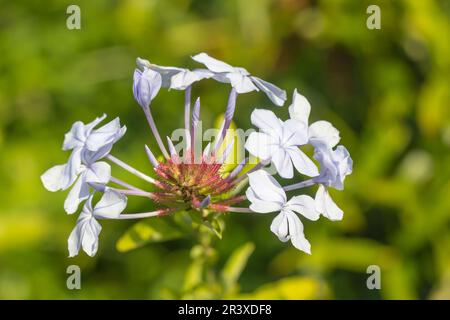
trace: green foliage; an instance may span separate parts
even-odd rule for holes
[[[141,247],[146,244],[158,242],[162,242],[182,238],[185,234],[179,227],[172,225],[167,220],[160,219],[149,219],[142,221],[136,223],[119,238],[116,245],[117,251],[124,252]]]
[[[236,249],[229,258],[224,267],[221,273],[224,289],[225,294],[229,294],[235,291],[235,288],[238,284],[238,280],[245,267],[250,256],[254,250],[254,243],[247,243],[242,246]]]

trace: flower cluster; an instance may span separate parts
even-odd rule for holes
[[[318,220],[321,214],[331,220],[341,220],[344,212],[334,203],[327,188],[342,190],[345,177],[352,172],[352,161],[346,148],[338,144],[340,139],[338,130],[325,120],[308,124],[311,106],[305,97],[294,90],[292,103],[289,109],[290,119],[283,121],[270,110],[256,109],[252,112],[251,122],[260,131],[251,133],[245,143],[245,148],[259,162],[251,166],[248,157],[236,164],[231,171],[223,170],[225,161],[233,149],[233,144],[226,139],[235,111],[237,95],[254,91],[262,91],[277,106],[283,106],[286,100],[286,92],[274,85],[250,74],[246,69],[232,66],[209,56],[204,52],[192,57],[194,61],[201,63],[206,68],[188,69],[155,65],[138,57],[133,82],[133,92],[135,99],[142,109],[163,157],[157,158],[148,146],[144,146],[146,154],[153,168],[154,176],[149,176],[110,154],[113,146],[125,133],[126,127],[122,127],[118,118],[100,127],[95,128],[106,118],[106,114],[87,124],[77,121],[65,136],[63,150],[72,152],[67,163],[50,168],[41,177],[44,187],[53,192],[71,188],[64,204],[65,211],[69,214],[76,212],[81,203],[85,202],[74,229],[68,238],[69,256],[76,256],[81,248],[90,256],[96,255],[101,228],[98,219],[137,219],[174,214],[181,211],[188,211],[199,215],[206,223],[211,213],[217,214],[230,212],[251,213],[264,213],[279,212],[273,221],[270,229],[282,241],[290,241],[297,248],[310,254],[310,245],[304,236],[302,223],[297,213],[310,220]],[[211,79],[232,85],[222,124],[213,142],[198,150],[197,132],[200,124],[200,98],[191,109],[191,93],[193,84],[204,79]],[[185,146],[181,155],[168,136],[165,144],[159,133],[153,118],[151,106],[161,87],[185,91],[184,112]],[[139,213],[123,213],[127,203],[127,196],[149,197],[160,208],[154,211]],[[151,184],[152,191],[146,191],[114,177],[111,173],[111,166],[106,160]],[[310,178],[301,182],[283,187],[265,170],[268,165],[272,165],[281,178],[293,179],[295,171]],[[314,199],[305,193],[288,199],[285,192],[312,186],[319,185]],[[314,163],[301,148],[309,144],[314,148]],[[244,203],[248,200],[250,207],[234,207],[238,203]],[[94,194],[103,193],[94,206]],[[249,183],[245,194],[240,191]]]

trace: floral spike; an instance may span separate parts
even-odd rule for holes
[[[148,146],[146,144],[145,146],[145,150],[149,160],[153,166],[153,167],[157,167],[159,164],[155,157]]]

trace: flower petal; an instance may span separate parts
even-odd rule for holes
[[[84,148],[81,154],[81,159],[82,163],[88,166],[89,166],[94,163],[98,160],[104,157],[108,154],[109,154],[113,146],[113,142],[102,147],[96,151],[90,151]]]
[[[308,219],[314,221],[319,219],[320,213],[316,209],[315,200],[311,197],[307,195],[300,195],[292,197],[286,204],[285,208],[296,212],[301,214]]]
[[[123,136],[126,130],[126,126],[121,128],[120,123],[120,118],[115,118],[115,119],[106,124],[98,129],[92,131],[87,138],[86,143],[86,148],[91,151],[96,151],[108,144],[115,142]]]
[[[304,124],[305,127],[308,127],[308,124],[311,107],[309,102],[308,101],[304,96],[297,92],[296,88],[294,91],[292,103],[289,107],[289,110],[290,118],[298,121]]]
[[[286,91],[281,89],[273,84],[272,84],[257,77],[251,76],[253,77],[251,77],[255,85],[264,92],[266,93],[266,94],[273,103],[278,106],[283,106],[286,100]]]
[[[288,221],[287,217],[285,212],[280,212],[273,220],[271,224],[270,229],[279,239],[280,241],[285,242],[289,240],[290,239]]]
[[[230,85],[231,84],[233,88],[235,88],[237,93],[241,94],[250,92],[254,91],[258,91],[258,89],[253,83],[249,77],[241,74],[239,73],[227,73],[226,76],[230,81]]]
[[[93,211],[93,215],[98,218],[103,218],[105,219],[118,217],[125,208],[127,204],[127,200],[126,196],[115,191],[110,189],[107,189],[100,200],[95,206]]]
[[[201,53],[192,57],[192,59],[198,62],[203,64],[210,70],[217,73],[220,73],[235,72],[234,68],[228,64],[217,59],[211,57],[207,54],[205,53]]]
[[[79,251],[81,247],[81,240],[83,232],[81,224],[77,223],[77,224],[72,231],[68,239],[68,245],[69,257],[74,257],[74,256],[78,255]]]
[[[85,133],[86,137],[90,134],[93,129],[107,117],[107,116],[104,112],[101,117],[98,117],[91,122],[85,125]]]
[[[308,240],[305,238],[303,230],[304,230],[302,222],[296,214],[292,212],[286,213],[289,226],[289,232],[291,241],[295,248],[296,248],[309,254],[311,254],[311,246]]]
[[[276,140],[270,136],[264,133],[260,132],[252,132],[247,139],[245,144],[245,148],[249,151],[249,153],[263,160],[264,161],[270,159],[275,151],[278,149]]]
[[[267,213],[279,211],[281,207],[280,203],[276,202],[267,201],[267,200],[259,198],[255,193],[251,187],[247,189],[246,194],[247,198],[251,203],[249,208],[253,211],[255,212],[262,213]]]
[[[319,172],[316,165],[314,163],[306,154],[297,147],[288,147],[290,148],[286,148],[286,152],[288,153],[291,160],[298,172],[311,177],[319,176]]]
[[[283,123],[282,128],[283,126],[283,138],[282,136],[283,145],[290,146],[297,146],[304,145],[308,143],[308,127],[304,125],[300,122],[296,120],[289,119]]]
[[[88,168],[87,166],[86,170],[84,174],[86,184],[87,183],[92,183],[105,184],[110,181],[111,173],[111,166],[107,163],[102,161],[91,164]]]
[[[147,108],[150,104],[159,91],[161,87],[162,82],[161,75],[157,72],[150,69],[146,69],[142,72],[136,68],[134,75],[133,91],[135,99],[143,108]]]
[[[65,151],[73,149],[78,147],[82,147],[84,144],[86,137],[86,130],[85,125],[80,121],[76,121],[72,126],[69,132],[68,131],[65,135],[62,149]]]
[[[271,160],[275,167],[278,173],[281,177],[289,179],[293,177],[293,167],[290,156],[286,150],[281,148],[280,148],[276,151],[275,151],[271,159]]]
[[[286,201],[286,195],[284,191],[276,180],[264,170],[258,170],[249,174],[249,183],[254,193],[260,200],[264,200],[270,202],[274,202],[282,206]]]
[[[351,157],[350,156],[349,152],[344,146],[340,145],[339,145],[334,152],[335,159],[338,159],[338,165],[337,165],[340,177],[342,177],[342,183],[344,180],[345,176],[350,174],[352,173],[353,165],[353,161]]]
[[[165,88],[170,88],[172,83],[172,78],[176,75],[184,72],[188,70],[186,69],[175,67],[171,67],[161,66],[149,63],[148,66],[142,66],[144,71],[146,67],[157,72],[161,75],[161,86]]]
[[[329,194],[327,189],[323,185],[319,185],[319,187],[315,197],[316,207],[317,211],[329,219],[333,221],[342,220],[343,216],[343,211],[338,207]]]
[[[212,77],[214,74],[208,70],[204,69],[198,69],[191,71],[186,69],[185,71],[177,73],[171,77],[171,81],[170,86],[171,89],[184,90],[189,86],[198,81],[203,79]]]
[[[68,214],[72,214],[77,211],[78,207],[80,203],[88,198],[90,194],[89,186],[85,180],[84,173],[82,173],[71,189],[64,203],[64,209]]]
[[[255,109],[251,115],[251,123],[257,127],[263,132],[273,137],[281,140],[282,135],[283,131],[282,122],[272,111],[263,109]]]
[[[63,176],[65,172],[66,165],[62,165],[57,165],[49,169],[44,173],[40,177],[43,184],[46,189],[52,192],[55,192],[62,189],[63,183]]]
[[[102,228],[96,219],[92,217],[83,222],[82,230],[83,228],[81,243],[83,250],[91,257],[95,256],[97,252],[98,248],[98,238]]]
[[[338,144],[340,140],[339,132],[330,122],[326,121],[319,121],[312,123],[309,127],[308,133],[311,144],[315,146],[320,143],[323,143],[332,148]]]
[[[82,168],[81,161],[81,148],[77,148],[73,150],[65,168],[62,179],[62,189],[65,190],[69,188],[73,183],[77,177],[77,176]]]

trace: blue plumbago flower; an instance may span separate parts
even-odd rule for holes
[[[345,177],[352,172],[352,160],[346,148],[339,145],[339,131],[325,120],[308,124],[311,107],[307,99],[295,90],[292,103],[289,108],[290,120],[281,120],[271,110],[255,109],[252,113],[250,122],[260,130],[249,134],[244,147],[260,161],[248,170],[249,157],[239,160],[230,171],[226,160],[234,148],[234,144],[225,138],[233,118],[238,94],[253,91],[262,91],[278,106],[282,106],[286,99],[286,92],[272,84],[251,75],[245,69],[231,66],[204,53],[193,56],[194,60],[204,64],[208,69],[190,69],[159,66],[141,58],[137,58],[137,66],[133,78],[133,95],[141,107],[163,157],[158,157],[145,145],[145,152],[153,168],[153,176],[148,175],[110,154],[113,145],[124,135],[126,128],[121,126],[118,118],[101,127],[95,128],[105,119],[105,115],[87,124],[77,121],[65,136],[63,150],[72,152],[67,163],[50,168],[41,177],[44,187],[51,191],[65,190],[72,187],[63,207],[69,213],[74,213],[82,202],[86,201],[68,241],[70,257],[75,256],[81,248],[90,256],[96,255],[98,245],[98,239],[101,229],[98,219],[142,219],[188,211],[199,216],[205,225],[225,213],[278,213],[269,229],[283,242],[290,240],[297,249],[310,253],[312,248],[304,235],[302,223],[299,216],[315,221],[322,215],[332,220],[342,219],[343,213],[332,200],[327,188],[343,189]],[[231,89],[222,126],[214,140],[204,147],[197,141],[200,122],[200,98],[196,99],[191,116],[191,89],[194,84],[208,78],[231,84]],[[184,114],[185,150],[181,155],[169,137],[164,144],[152,115],[153,102],[161,87],[185,91]],[[111,173],[111,167],[107,160],[152,185],[152,192],[144,190],[114,177]],[[159,208],[153,211],[138,213],[124,213],[128,196],[144,197],[154,202]],[[283,187],[263,169],[271,162],[281,178],[293,178],[296,171],[312,178]],[[318,190],[314,198],[302,193],[287,200],[286,191],[298,190],[318,184]],[[314,148],[314,158],[320,167],[299,148],[309,144]],[[96,191],[104,193],[99,202],[93,207],[93,196]],[[249,201],[251,205],[238,207],[233,205]],[[249,187],[245,192],[241,191],[249,183]]]
[[[159,91],[161,87],[162,81],[161,76],[159,73],[147,68],[142,71],[135,68],[134,75],[133,90],[134,96],[136,100],[142,108],[148,108],[151,102],[155,97]]]
[[[327,187],[331,187],[339,190],[343,190],[345,177],[352,173],[352,160],[348,151],[344,146],[338,146],[334,151],[333,149],[340,141],[339,131],[328,121],[317,121],[308,126],[309,118],[311,107],[307,99],[295,90],[293,98],[293,102],[289,109],[290,118],[298,123],[298,126],[308,138],[308,143],[315,148],[314,157],[320,164],[320,175],[313,180],[320,185],[316,194],[316,200],[319,212],[331,220],[341,220],[343,216],[343,212],[334,202],[328,192]]]
[[[136,62],[139,67],[144,70],[146,69],[150,69],[160,74],[162,79],[162,87],[179,90],[185,90],[189,87],[195,82],[205,79],[211,78],[215,74],[207,69],[197,69],[191,70],[183,68],[163,66],[152,64],[147,60],[141,58],[137,58]]]
[[[286,193],[277,181],[264,170],[258,170],[249,175],[250,186],[247,190],[246,194],[251,203],[250,208],[256,212],[261,213],[280,212],[273,221],[270,229],[283,242],[290,240],[296,248],[309,254],[311,253],[310,244],[304,235],[301,221],[295,212],[310,220],[314,221],[319,219],[319,214],[316,209],[314,199],[306,195],[302,195],[296,196],[287,201]]]
[[[281,121],[272,111],[260,109],[255,109],[251,116],[251,122],[261,131],[251,133],[245,145],[246,149],[253,155],[265,161],[271,161],[282,178],[293,178],[293,166],[301,173],[310,176],[317,176],[319,173],[316,166],[299,147],[308,143],[308,135],[304,130],[300,130],[297,122],[293,120]]]
[[[101,231],[101,226],[97,220],[98,219],[117,219],[125,208],[127,203],[127,198],[123,195],[108,188],[104,193],[101,199],[94,207],[92,206],[93,194],[89,196],[79,216],[76,226],[71,233],[68,239],[69,257],[76,256],[81,248],[91,257],[96,254],[98,247],[98,238]]]
[[[208,69],[214,73],[214,79],[221,82],[230,83],[237,93],[244,93],[262,90],[276,106],[282,106],[286,99],[286,91],[281,89],[274,85],[250,74],[246,69],[239,67],[233,67],[226,63],[211,57],[205,53],[201,53],[192,57],[192,59],[205,65]]]
[[[109,181],[111,169],[109,164],[98,160],[108,155],[112,148],[113,144],[121,138],[126,131],[126,127],[121,127],[118,117],[105,125],[97,129],[93,129],[106,118],[106,114],[85,125],[80,121],[75,122],[69,132],[65,134],[63,146],[63,151],[73,150],[67,164],[57,165],[49,169],[41,176],[41,180],[47,190],[54,192],[60,190],[65,190],[73,186],[66,199],[64,206],[67,213],[72,214],[77,210],[79,204],[88,198],[90,191],[89,184],[93,183],[100,184],[105,184]]]
[[[323,215],[332,220],[341,220],[343,216],[343,212],[335,203],[330,196],[326,187],[331,187],[342,191],[344,187],[344,180],[346,176],[352,173],[353,162],[347,149],[341,145],[334,150],[330,147],[326,145],[319,145],[315,151],[314,158],[320,163],[321,171],[320,175],[315,179],[316,183],[319,183],[319,187],[316,196],[317,208]]]

